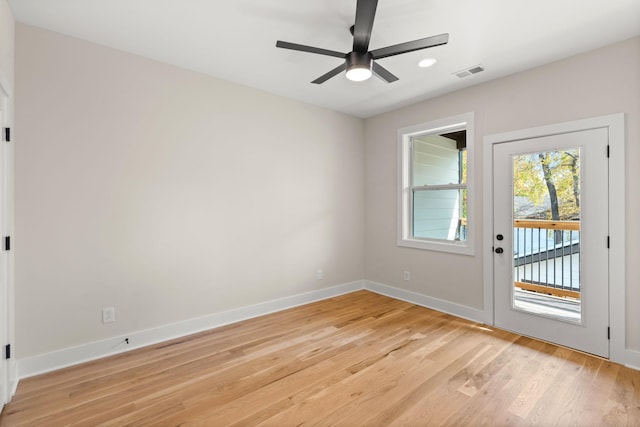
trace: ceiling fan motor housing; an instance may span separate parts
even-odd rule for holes
[[[346,55],[346,66],[348,70],[355,68],[363,68],[371,70],[373,63],[373,55],[369,52],[358,52],[352,51]]]

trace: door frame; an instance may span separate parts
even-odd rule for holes
[[[626,350],[626,322],[625,235],[625,187],[625,117],[623,113],[609,115],[501,133],[488,135],[483,138],[483,228],[484,237],[482,241],[483,265],[484,322],[495,326],[493,240],[493,187],[493,146],[496,144],[572,132],[603,128],[608,129],[609,145],[609,181],[608,185],[609,197],[608,204],[610,244],[609,253],[609,294],[610,360],[621,363],[634,364]]]

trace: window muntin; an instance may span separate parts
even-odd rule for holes
[[[399,130],[399,149],[400,171],[398,245],[426,249],[467,254],[473,254],[471,205],[472,195],[472,183],[468,181],[472,176],[471,167],[473,148],[473,114],[467,114]]]

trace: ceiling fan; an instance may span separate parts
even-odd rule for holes
[[[375,60],[441,45],[448,43],[449,34],[447,33],[368,51],[378,0],[357,0],[355,25],[351,26],[350,31],[353,36],[353,51],[346,53],[277,40],[276,47],[330,56],[343,59],[344,63],[312,81],[311,83],[320,84],[346,70],[346,78],[355,81],[365,81],[373,74],[388,83],[398,80],[396,76],[374,61]]]

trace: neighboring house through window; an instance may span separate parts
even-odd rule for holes
[[[399,206],[398,245],[415,248],[444,251],[472,255],[474,251],[473,244],[473,170],[473,112],[401,129],[398,130],[400,184],[399,193]]]

